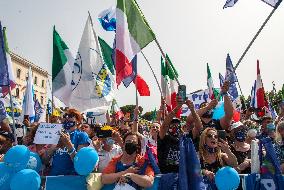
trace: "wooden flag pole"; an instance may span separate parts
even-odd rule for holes
[[[141,52],[148,65],[149,66],[154,77],[158,86],[161,96],[162,96],[162,92],[161,87],[159,83],[155,73],[150,63],[149,62],[149,61],[142,50],[141,51]]]
[[[160,44],[157,39],[158,38],[154,37],[155,42],[157,45],[162,55],[165,60],[166,64],[168,64],[169,67],[171,67],[166,58],[166,56],[163,50],[160,45]],[[142,18],[143,16],[144,21],[149,27],[150,29],[150,26],[142,12],[137,2],[134,0],[134,2],[136,5],[141,14]],[[176,75],[174,75],[175,80],[177,81],[178,85],[180,85],[180,83]]]
[[[171,69],[171,65],[169,64],[165,54],[160,45],[157,39],[155,37],[155,41],[162,55],[165,60],[165,62]],[[180,85],[180,83],[176,75],[174,75],[175,80],[177,81],[178,85]]]
[[[256,39],[259,35],[267,23],[275,12],[278,7],[282,1],[283,0],[280,0],[277,4],[275,8],[273,8],[273,9],[269,15],[259,29],[256,34],[251,41],[241,56],[236,65],[234,68],[234,72],[236,70],[250,48],[253,44]]]

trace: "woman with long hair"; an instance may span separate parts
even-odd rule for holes
[[[213,180],[216,172],[221,168],[226,165],[233,167],[236,167],[238,163],[237,164],[237,159],[235,155],[231,152],[230,148],[227,142],[223,140],[218,138],[218,133],[216,129],[212,128],[206,128],[202,133],[200,139],[199,146],[199,150],[200,162],[203,175],[207,176],[209,179]]]

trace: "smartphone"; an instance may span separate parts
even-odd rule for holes
[[[96,132],[95,130],[96,134],[96,136],[99,138],[105,138],[112,137],[112,130],[103,130],[100,128],[96,128]]]
[[[218,138],[223,140],[226,141],[227,141],[226,136],[226,131],[224,130],[218,130]]]
[[[183,98],[182,99],[184,102],[186,99],[186,86],[184,85],[179,85],[178,88],[178,95]]]

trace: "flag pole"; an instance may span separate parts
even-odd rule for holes
[[[17,145],[18,144],[17,140],[16,131],[15,122],[14,111],[13,98],[12,100],[11,88],[10,84],[9,73],[8,74],[9,85],[8,83],[9,86],[8,87],[10,99],[10,103],[12,111],[11,110],[12,115],[13,125],[12,124],[13,128],[13,132],[15,140],[15,144]]]
[[[236,65],[234,68],[234,72],[236,70],[250,48],[253,44],[256,39],[263,29],[274,13],[282,1],[283,0],[280,0],[273,9],[269,15],[259,29],[256,34],[251,41],[241,56]]]
[[[151,70],[154,77],[158,86],[159,90],[161,94],[162,97],[162,92],[161,87],[158,81],[155,73],[150,63],[149,62],[149,61],[142,50],[141,51],[141,52],[143,56]]]
[[[12,100],[11,88],[10,79],[8,67],[7,61],[6,52],[2,52],[4,53],[4,58],[7,65],[7,70],[8,86],[8,90],[10,98],[11,111],[12,115],[12,121],[13,121],[12,125],[13,133],[15,140],[15,144],[18,144],[17,140],[16,131],[15,122],[14,111],[13,98]],[[5,50],[4,41],[3,39],[2,48],[4,50]],[[7,30],[5,29],[7,28],[3,27],[3,31]],[[4,35],[3,38],[4,40]],[[2,31],[2,28],[1,29]]]
[[[138,93],[137,86],[135,84],[136,94],[136,106],[137,108],[139,103],[138,100]],[[135,79],[136,81],[136,76]]]
[[[156,43],[162,55],[165,60],[166,64],[168,64],[169,67],[171,67],[166,58],[166,56],[162,48],[161,47],[161,46],[156,37],[154,36],[155,43]],[[137,2],[135,1],[137,0],[132,1],[135,3],[137,7],[140,12],[142,17],[143,17],[144,21],[149,27],[150,29],[150,26],[142,12]],[[174,75],[175,80],[177,81],[178,85],[180,85],[180,83],[176,75]]]

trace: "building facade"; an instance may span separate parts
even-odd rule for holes
[[[25,91],[28,77],[28,72],[30,66],[31,68],[33,77],[34,87],[34,93],[35,99],[37,99],[42,106],[43,107],[45,107],[47,103],[47,96],[48,72],[37,66],[31,62],[18,55],[14,53],[10,53],[13,66],[14,77],[15,77],[16,82],[16,86],[12,91],[12,95],[17,99],[19,103],[22,103],[24,96]]]

